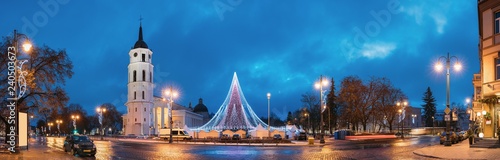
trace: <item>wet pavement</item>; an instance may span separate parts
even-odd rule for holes
[[[252,144],[251,145],[245,144],[200,144],[178,143],[170,144],[159,141],[138,140],[132,139],[114,139],[103,141],[94,141],[98,149],[96,157],[76,157],[64,152],[62,148],[63,142],[63,138],[49,137],[45,143],[33,143],[32,146],[38,146],[38,153],[34,153],[35,149],[26,152],[25,156],[5,154],[0,154],[0,159],[30,159],[42,157],[47,157],[47,159],[132,159],[136,160],[141,159],[244,159],[426,159],[413,153],[415,150],[440,143],[438,137],[423,137],[411,138],[403,140],[399,139],[365,140],[353,141],[326,139],[327,143],[323,145],[319,145],[316,140],[315,145],[309,145],[305,142],[298,142],[294,144],[286,145],[279,144],[278,146],[271,144],[262,145]],[[35,156],[27,156],[33,154],[38,154]]]

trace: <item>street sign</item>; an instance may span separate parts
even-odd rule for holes
[[[444,111],[447,116],[449,114],[451,110],[447,107]]]
[[[444,119],[445,117],[445,121],[450,121],[450,115],[448,114],[446,115],[445,115]]]

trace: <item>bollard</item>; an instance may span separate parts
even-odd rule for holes
[[[314,145],[314,138],[310,137],[308,139],[308,144],[310,145]]]

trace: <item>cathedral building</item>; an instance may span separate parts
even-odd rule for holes
[[[155,96],[153,94],[154,85],[153,78],[153,70],[152,57],[153,53],[143,39],[142,28],[142,24],[139,29],[139,33],[138,40],[129,52],[130,62],[128,66],[128,96],[125,105],[127,108],[127,113],[123,115],[123,133],[126,135],[154,135],[158,134],[160,128],[167,128],[169,123],[168,112],[168,103],[164,98]],[[192,108],[188,108],[173,102],[172,111],[172,120],[173,128],[178,128],[198,126],[203,125],[203,116],[194,112]]]

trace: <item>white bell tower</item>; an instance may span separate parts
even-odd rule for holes
[[[153,90],[154,85],[153,82],[153,77],[152,52],[143,40],[142,27],[141,23],[139,30],[139,37],[133,48],[129,52],[130,62],[128,66],[128,99],[125,105],[127,106],[127,114],[123,116],[123,130],[125,135],[131,134],[140,135],[145,135],[152,134],[150,128],[153,124],[153,113],[152,113],[154,105]]]

